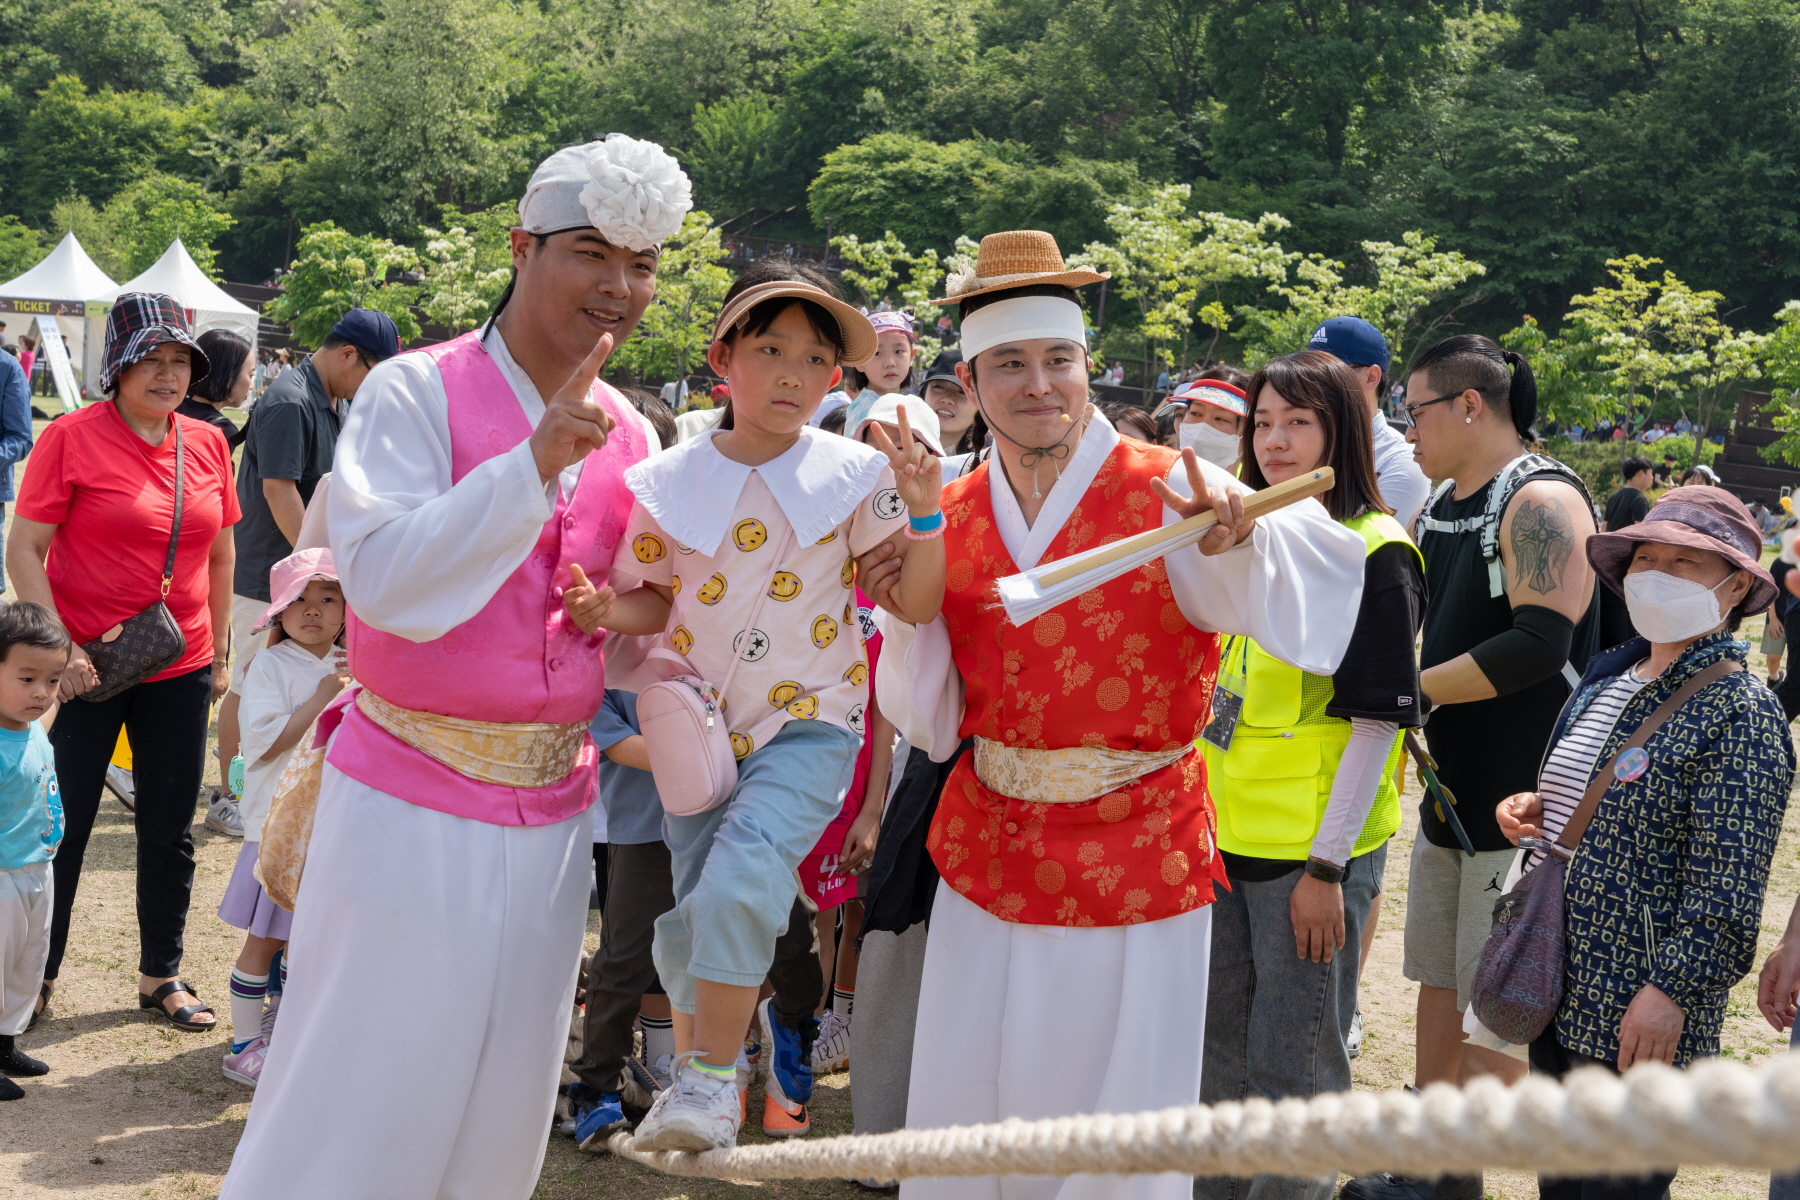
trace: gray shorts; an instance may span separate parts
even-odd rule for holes
[[[1466,1010],[1481,950],[1491,930],[1493,905],[1502,893],[1504,882],[1518,852],[1514,849],[1479,852],[1472,859],[1461,850],[1436,846],[1420,835],[1415,840],[1410,866],[1404,944],[1404,975],[1426,986],[1457,990],[1459,1010]]]

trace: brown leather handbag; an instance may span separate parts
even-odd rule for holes
[[[170,418],[176,442],[176,459],[174,516],[158,601],[82,647],[96,672],[98,683],[78,697],[93,703],[103,702],[151,677],[178,661],[187,650],[186,638],[165,602],[171,588],[183,511],[184,487],[184,447],[179,420]]]

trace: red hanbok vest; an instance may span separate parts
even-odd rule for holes
[[[977,735],[1013,748],[1058,749],[1085,745],[1154,752],[1192,743],[1207,719],[1219,661],[1219,638],[1192,626],[1175,603],[1162,559],[1156,559],[1019,627],[1011,625],[997,599],[995,580],[1018,571],[996,529],[986,464],[945,486],[947,589],[943,610],[967,698],[961,736]],[[966,754],[948,779],[929,833],[928,849],[950,887],[1004,921],[1045,925],[1114,926],[1167,918],[1212,902],[1214,880],[1224,878],[1213,839],[1216,823],[1200,754],[1194,753],[1086,804],[1036,804],[994,793],[980,783]],[[1150,479],[1166,477],[1177,456],[1173,450],[1121,440],[1044,556],[1047,562],[1160,525],[1162,506],[1149,489]]]

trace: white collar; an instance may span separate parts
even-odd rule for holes
[[[803,425],[795,445],[775,459],[754,467],[731,461],[713,446],[717,431],[702,434],[630,467],[624,476],[627,486],[664,530],[682,544],[710,557],[723,540],[744,485],[752,472],[759,473],[803,546],[813,544],[835,529],[875,487],[888,463],[886,456],[871,447]]]
[[[1028,526],[999,459],[999,447],[988,459],[991,501],[996,517],[997,531],[1017,567],[1023,571],[1035,567],[1068,520],[1121,437],[1097,407],[1091,413],[1088,426],[1069,461],[1055,481],[1034,524]]]

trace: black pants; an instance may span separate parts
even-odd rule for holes
[[[1554,1177],[1539,1175],[1539,1200],[1666,1200],[1675,1172],[1636,1176]],[[1530,1069],[1534,1073],[1546,1074],[1560,1080],[1571,1071],[1581,1066],[1600,1066],[1617,1073],[1616,1065],[1569,1050],[1557,1042],[1554,1025],[1529,1046]]]
[[[98,810],[106,771],[123,725],[132,745],[135,802],[137,913],[140,936],[139,973],[153,977],[173,976],[179,972],[194,871],[192,828],[203,770],[212,688],[211,666],[161,681],[139,684],[104,702],[93,703],[77,698],[62,706],[50,735],[66,822],[66,835],[53,864],[55,892],[46,979],[59,977],[85,852]]]
[[[584,1020],[583,1054],[570,1068],[583,1082],[600,1091],[621,1092],[626,1059],[632,1054],[633,1026],[643,993],[660,990],[652,956],[655,920],[674,907],[670,854],[664,842],[607,846],[602,890],[602,924],[600,945],[589,963]]]

